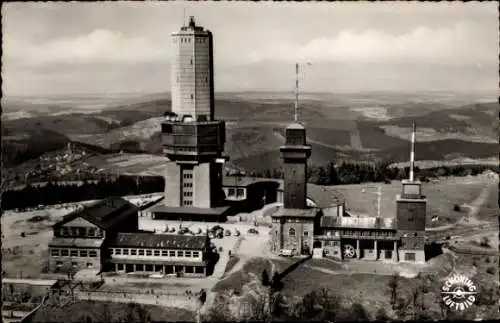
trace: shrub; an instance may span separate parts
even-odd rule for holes
[[[489,274],[493,275],[495,272],[495,267],[493,266],[489,266],[488,268],[487,266],[486,272]]]
[[[492,247],[490,245],[490,239],[487,237],[482,237],[480,242],[480,246],[488,248]]]
[[[262,272],[261,279],[263,287],[264,286],[269,286],[269,275],[266,269],[265,268]]]
[[[462,211],[461,210],[461,207],[457,204],[456,203],[453,207],[453,211],[458,212]]]

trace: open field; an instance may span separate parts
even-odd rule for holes
[[[131,154],[126,153],[122,154],[115,154],[93,157],[86,161],[88,163],[105,172],[125,174],[143,175],[146,176],[163,176],[166,163],[169,162],[168,158],[161,156],[142,154]]]
[[[427,147],[423,141],[418,154],[420,159],[449,159],[457,157],[481,158],[492,156],[485,151],[494,151],[496,147],[485,144],[496,138],[497,123],[490,116],[498,108],[496,103],[476,103],[479,98],[452,96],[437,96],[433,94],[401,95],[397,93],[333,95],[318,93],[305,94],[301,103],[300,120],[307,124],[310,142],[322,147],[321,158],[312,157],[311,162],[317,164],[343,157],[334,147],[348,147],[355,151],[366,149],[380,149],[379,155],[393,157],[399,162],[407,159],[408,136],[406,132],[414,120],[419,128],[426,130],[434,140]],[[71,140],[81,141],[107,148],[130,149],[135,152],[160,153],[162,148],[159,138],[159,124],[164,112],[170,110],[170,99],[168,94],[152,94],[141,96],[119,96],[101,98],[94,96],[59,98],[25,98],[3,99],[3,107],[8,114],[4,119],[3,135],[7,138],[4,145],[5,165],[13,166],[40,155],[47,151],[61,148]],[[268,168],[279,167],[273,158],[267,158],[267,150],[277,146],[274,128],[282,129],[290,122],[293,98],[289,98],[289,93],[226,93],[217,95],[215,106],[215,116],[228,121],[228,154],[234,160],[259,155],[261,163]],[[346,158],[356,160],[370,160],[373,156],[359,155],[351,151]],[[476,147],[469,143],[483,139]],[[440,146],[433,151],[431,146]]]
[[[467,214],[467,208],[459,212],[454,212],[453,208],[455,204],[460,206],[471,203],[479,196],[484,187],[489,187],[490,192],[488,196],[489,201],[488,206],[483,206],[483,212],[490,210],[494,203],[495,192],[499,192],[494,183],[498,183],[498,179],[489,178],[485,175],[479,175],[474,177],[453,177],[442,178],[436,183],[423,183],[423,194],[427,196],[427,226],[433,226],[454,223]],[[327,187],[327,189],[331,189],[342,193],[346,201],[346,209],[350,210],[356,214],[368,214],[371,216],[376,216],[377,208],[377,197],[376,193],[378,189],[378,184],[356,184],[352,185],[343,185]],[[390,184],[380,184],[382,193],[381,200],[381,210],[380,215],[383,217],[393,217],[396,211],[396,195],[401,193],[401,183],[398,181],[394,181]],[[491,211],[487,217],[491,221],[495,220],[494,215]],[[431,222],[431,217],[438,216],[439,220],[435,222]]]

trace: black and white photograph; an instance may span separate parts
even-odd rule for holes
[[[22,1],[2,3],[1,199],[2,322],[300,322],[483,321],[500,320],[499,279],[499,15],[497,2],[333,1],[105,1],[41,2]]]

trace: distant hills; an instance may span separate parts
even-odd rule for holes
[[[306,94],[301,102],[300,119],[307,127],[309,143],[314,147],[310,163],[320,165],[332,161],[346,160],[367,162],[384,159],[402,163],[408,159],[409,141],[409,130],[413,121],[417,122],[418,130],[417,158],[421,160],[448,160],[460,158],[483,158],[498,156],[498,103],[479,103],[456,100],[432,100],[428,97],[406,99],[399,94],[392,97],[387,94],[342,96],[315,94]],[[121,150],[159,154],[162,150],[159,131],[163,113],[171,109],[171,103],[167,94],[154,94],[143,96],[127,96],[102,99],[87,96],[57,100],[28,99],[4,100],[3,133],[4,138],[3,152],[4,166],[11,167],[48,151],[62,148],[69,142],[81,142],[107,150]],[[287,95],[252,92],[248,93],[225,93],[217,95],[215,112],[218,118],[226,120],[227,136],[226,150],[233,164],[248,170],[263,170],[280,166],[278,147],[283,144],[284,127],[290,122],[293,103]]]

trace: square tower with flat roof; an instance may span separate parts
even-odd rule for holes
[[[310,254],[312,250],[315,220],[317,215],[317,209],[307,207],[307,161],[311,153],[311,147],[306,144],[306,129],[301,125],[296,123],[291,125],[286,128],[285,145],[280,147],[280,151],[284,166],[284,185],[283,208],[279,209],[276,213],[272,215],[272,251],[276,253],[283,253],[295,255],[303,255]]]
[[[397,235],[400,239],[400,244],[398,254],[400,262],[416,262],[421,263],[425,262],[425,237],[426,215],[426,198],[422,193],[422,183],[414,179],[414,163],[415,141],[415,123],[413,125],[411,144],[410,169],[410,179],[402,181],[402,190],[401,194],[397,196],[396,205],[396,223]]]
[[[201,220],[217,221],[227,209],[223,206],[224,200],[224,194],[222,188],[223,153],[225,141],[225,122],[214,118],[214,79],[213,56],[213,37],[211,32],[196,24],[191,16],[188,25],[181,27],[179,31],[172,34],[173,48],[174,53],[172,64],[172,111],[165,113],[165,118],[161,126],[163,151],[171,162],[167,164],[165,178],[165,197],[163,206],[152,211],[156,218],[160,217],[172,219]]]

